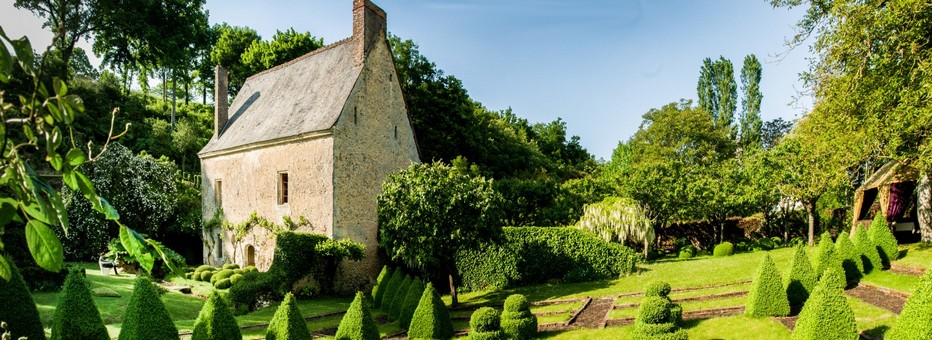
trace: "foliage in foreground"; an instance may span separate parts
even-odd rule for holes
[[[8,326],[7,330],[11,335],[14,340],[20,337],[26,337],[30,339],[44,339],[45,335],[36,305],[17,267],[9,260],[10,268],[10,276],[9,280],[0,279],[0,296],[4,305],[0,309],[0,321],[6,322]],[[0,258],[4,258],[1,254]]]
[[[535,315],[530,312],[530,305],[527,299],[524,295],[514,294],[506,298],[504,305],[504,310],[501,316],[501,328],[503,332],[508,339],[517,339],[522,340],[535,338],[537,334],[538,321]]]
[[[154,339],[178,339],[179,335],[176,328],[160,298],[156,287],[147,277],[141,276],[134,281],[134,289],[123,317],[122,327],[119,336],[119,340]]]
[[[667,339],[672,340],[683,339],[687,339],[687,334],[680,326],[682,315],[682,308],[678,305],[673,303],[668,295],[671,290],[670,285],[665,282],[654,282],[649,285],[645,291],[645,297],[641,302],[635,322],[632,339]]]
[[[500,319],[501,315],[496,309],[489,307],[482,307],[473,312],[470,318],[470,330],[468,334],[468,339],[473,340],[500,340],[504,339],[504,334],[500,327]]]
[[[817,283],[817,278],[803,245],[796,246],[796,249],[792,261],[789,275],[785,278],[786,296],[791,306],[801,306],[806,302]]]
[[[422,295],[417,308],[412,318],[408,333],[409,339],[449,339],[453,337],[454,333],[452,322],[446,307],[431,283],[428,283]]]
[[[928,270],[921,280],[917,288],[909,298],[906,303],[903,310],[900,314],[893,329],[889,334],[889,338],[894,339],[915,340],[932,338],[932,270]]]
[[[91,295],[88,283],[83,272],[79,270],[71,270],[67,277],[61,293],[58,298],[58,304],[55,309],[55,315],[51,332],[51,339],[111,339]]]
[[[853,340],[858,338],[858,332],[854,313],[848,303],[843,291],[845,284],[844,277],[841,269],[836,267],[827,269],[800,313],[792,337],[795,340],[848,339]]]
[[[266,340],[309,340],[312,338],[304,319],[299,310],[293,294],[288,293],[281,304],[277,309],[269,324],[265,336]]]
[[[757,317],[770,316],[785,316],[789,314],[790,308],[782,278],[769,254],[766,254],[763,261],[755,274],[752,285],[748,295],[745,314],[749,316]]]
[[[879,212],[875,217],[870,226],[869,232],[871,241],[876,245],[881,261],[885,267],[889,267],[891,262],[899,258],[898,242],[890,229],[882,212]]]
[[[380,339],[380,334],[377,325],[372,317],[369,304],[366,300],[362,292],[358,292],[339,325],[335,338],[339,340],[375,340]]]

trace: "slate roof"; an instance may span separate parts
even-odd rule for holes
[[[335,124],[362,69],[354,63],[352,39],[348,39],[326,46],[283,64],[257,74],[247,79],[229,109],[229,120],[223,128],[219,138],[212,138],[200,152],[201,154],[218,151],[329,129]]]

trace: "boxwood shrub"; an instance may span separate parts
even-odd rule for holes
[[[808,300],[801,311],[791,338],[797,340],[846,339],[858,339],[858,332],[854,314],[843,292],[844,278],[841,269],[836,267],[830,267],[825,272]],[[897,340],[904,338],[892,337]]]
[[[481,290],[487,288],[503,288],[555,281],[572,282],[616,278],[621,275],[635,272],[637,263],[642,259],[640,254],[620,244],[606,242],[602,239],[584,231],[568,227],[505,227],[504,232],[504,241],[500,244],[489,244],[478,249],[461,251],[457,256],[456,263],[462,282],[462,286],[470,290]]]
[[[133,293],[123,316],[123,321],[119,338],[121,340],[150,339],[179,339],[178,332],[159,296],[157,288],[147,277],[141,276],[135,280]]]
[[[249,271],[244,273],[242,279],[238,282],[230,287],[229,293],[227,297],[230,300],[237,315],[244,314],[259,307],[262,301],[267,300],[267,301],[278,300],[280,297],[275,288],[277,287],[276,277],[267,273]]]
[[[71,270],[66,279],[62,290],[59,296],[51,331],[51,339],[110,339],[109,335],[93,299],[83,271],[79,270]]]
[[[17,339],[20,337],[26,337],[29,339],[45,339],[45,335],[42,323],[35,303],[19,270],[10,257],[6,257],[7,264],[10,264],[11,276],[9,280],[4,280],[0,277],[0,295],[2,303],[2,308],[0,308],[0,320],[7,323],[7,330],[10,334],[12,339]]]
[[[402,329],[408,329],[410,325],[413,315],[419,303],[420,298],[425,290],[425,286],[421,280],[415,278],[412,282],[407,291],[399,319],[400,325]]]
[[[408,339],[449,339],[453,337],[454,333],[453,325],[446,307],[431,283],[428,283],[422,295],[417,308],[412,318],[408,333]]]
[[[382,312],[388,313],[391,306],[392,301],[397,293],[403,280],[404,275],[399,268],[393,272],[386,285],[385,292],[380,303]]]
[[[836,261],[840,261],[845,272],[846,281],[849,286],[852,286],[857,284],[862,276],[863,270],[863,263],[859,252],[846,233],[838,237],[835,243],[835,251]]]
[[[888,268],[891,262],[899,258],[898,242],[891,231],[882,212],[880,212],[875,217],[870,226],[869,234],[871,239],[876,246],[883,265]]]
[[[225,278],[225,279],[218,280],[213,286],[217,289],[228,289],[232,287],[232,283],[230,279],[229,278]]]
[[[803,245],[796,246],[796,248],[794,256],[791,263],[791,269],[784,282],[787,297],[791,306],[802,306],[808,298],[817,283],[817,278],[813,269],[810,261]]]
[[[217,290],[213,291],[200,312],[195,322],[191,340],[231,339],[242,339],[242,337],[239,326],[228,306],[220,296]]]
[[[393,273],[393,269],[384,265],[377,279],[376,285],[373,287],[371,296],[372,298],[374,308],[379,308],[381,305],[381,301],[385,291],[388,281]]]
[[[412,279],[410,275],[406,275],[399,286],[392,299],[390,306],[383,308],[388,314],[389,320],[399,320],[404,303],[407,296],[407,292],[411,285]]]
[[[932,339],[932,270],[927,270],[913,294],[909,297],[892,330],[888,335],[890,339],[903,339],[907,340]]]
[[[538,320],[535,315],[531,313],[529,303],[525,296],[520,294],[514,294],[505,299],[504,310],[501,316],[500,325],[503,332],[508,339],[532,339],[536,337],[537,333]]]
[[[817,265],[815,269],[815,274],[817,279],[821,277],[822,273],[828,268],[832,266],[835,262],[835,246],[832,240],[830,232],[825,231],[820,237],[817,259]]]
[[[785,316],[789,314],[790,308],[782,278],[779,272],[769,254],[765,254],[764,260],[759,267],[754,277],[751,288],[748,294],[745,315],[756,317],[771,316]]]
[[[224,269],[234,270],[235,269],[239,269],[240,267],[238,264],[234,263],[228,263],[230,264],[225,264],[221,267]]]
[[[468,334],[468,339],[473,340],[504,340],[504,334],[500,327],[500,314],[496,309],[489,307],[482,307],[473,312],[470,319],[470,330]]]
[[[335,339],[340,340],[376,340],[380,339],[380,334],[376,323],[373,318],[369,307],[370,303],[365,300],[365,295],[361,292],[357,292],[356,296],[342,319],[336,332]]]
[[[327,283],[321,286],[322,293],[328,293],[332,292],[337,266],[342,259],[359,260],[363,257],[364,246],[349,239],[335,241],[319,234],[284,231],[276,234],[276,243],[273,255],[273,261],[267,273],[278,277],[278,294],[283,295],[291,290],[294,283],[306,275],[311,274],[318,278],[318,282]]]
[[[865,273],[869,273],[875,269],[880,270],[883,266],[876,244],[871,240],[867,230],[863,227],[859,227],[856,232],[853,241],[859,252],[860,253]]]
[[[715,246],[713,253],[714,257],[731,256],[734,252],[734,245],[730,242],[724,242]]]
[[[312,339],[311,335],[305,321],[298,308],[292,293],[286,294],[282,303],[277,309],[267,328],[266,335],[266,340],[308,340]]]

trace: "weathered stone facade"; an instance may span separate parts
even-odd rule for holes
[[[204,219],[210,219],[221,206],[224,220],[234,223],[245,221],[253,212],[280,225],[285,216],[307,218],[311,226],[298,231],[319,233],[335,239],[348,238],[366,245],[365,260],[358,262],[343,261],[336,285],[340,289],[350,291],[370,286],[378,272],[376,199],[382,183],[389,173],[419,161],[418,152],[386,37],[384,12],[366,0],[355,0],[354,5],[354,36],[247,79],[246,83],[229,109],[234,113],[225,126],[219,126],[214,138],[201,152],[202,188]],[[231,231],[220,229],[205,232],[205,263],[231,262],[243,265],[253,264],[265,271],[271,263],[274,247],[274,234],[262,228],[253,228],[242,240],[233,243]],[[287,203],[281,203],[281,173],[287,173]],[[225,121],[226,113],[218,110],[217,116]],[[298,93],[277,93],[276,89]]]

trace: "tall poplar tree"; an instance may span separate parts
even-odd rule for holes
[[[720,56],[718,60],[713,61],[709,58],[704,59],[701,67],[697,89],[699,100],[699,106],[711,114],[715,126],[728,127],[730,136],[735,139],[737,130],[733,127],[734,117],[737,107],[737,86],[734,77],[734,69],[731,61]]]
[[[739,145],[745,150],[752,149],[760,149],[762,145],[762,129],[763,123],[760,114],[761,108],[762,94],[760,90],[760,83],[762,76],[762,68],[760,63],[754,53],[745,57],[741,73],[742,111],[739,119],[740,135]]]

